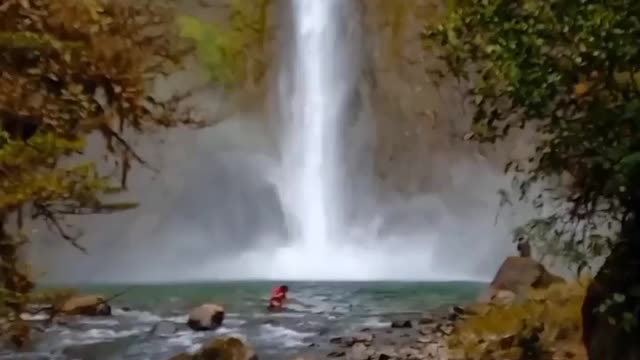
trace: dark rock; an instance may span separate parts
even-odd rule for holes
[[[435,322],[434,318],[430,315],[425,315],[417,322],[421,325],[424,325],[431,324]]]
[[[398,353],[399,357],[405,359],[420,359],[422,356],[421,352],[413,348],[409,347],[405,347],[405,348],[400,349]]]
[[[466,314],[466,310],[459,306],[453,306],[450,311],[452,313],[459,314],[457,315],[462,315]]]
[[[410,320],[396,320],[391,323],[391,327],[394,328],[412,328],[412,324]]]
[[[332,344],[342,344],[343,342],[343,338],[341,337],[334,337],[329,340],[329,342]]]
[[[132,311],[131,310],[131,308],[126,306],[125,306],[121,308],[121,311],[126,312]]]
[[[347,343],[351,344],[350,345],[350,346],[357,343],[361,343],[370,344],[373,340],[375,335],[371,334],[357,334],[349,339]]]
[[[359,331],[363,332],[369,332],[372,330],[369,328],[364,328]]]
[[[327,357],[332,358],[336,358],[343,357],[347,354],[345,353],[347,352],[339,350],[337,351],[333,351],[328,354],[327,353]]]

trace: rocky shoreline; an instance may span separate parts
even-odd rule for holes
[[[465,317],[467,311],[458,305],[445,308],[439,308],[415,318],[406,318],[394,320],[388,327],[364,328],[348,336],[336,337],[329,339],[329,349],[324,355],[302,354],[293,359],[298,360],[335,359],[360,360],[389,360],[410,359],[415,360],[446,359],[448,351],[446,341],[446,336],[450,335],[455,328],[456,321]],[[318,346],[312,343],[311,348]]]
[[[557,352],[556,343],[570,339],[575,343],[580,328],[578,308],[583,296],[579,287],[573,287],[562,279],[548,272],[541,264],[527,257],[508,257],[485,292],[474,302],[437,308],[421,313],[391,315],[386,326],[364,327],[342,336],[335,336],[335,332],[318,333],[307,347],[293,356],[288,355],[284,360],[346,359],[351,360],[401,360],[505,359],[514,360],[529,348],[536,348]],[[206,339],[197,351],[179,353],[167,358],[185,360],[256,360],[259,356],[252,346],[243,339],[216,334],[215,330],[223,325],[226,310],[220,305],[213,303],[203,303],[192,308],[184,320],[184,329],[199,333]],[[74,295],[51,307],[54,323],[65,325],[67,316],[94,317],[111,317],[110,298],[100,295]],[[180,325],[171,321],[163,321],[154,325],[149,332],[153,335],[169,338],[177,334]],[[547,330],[538,328],[547,324]]]

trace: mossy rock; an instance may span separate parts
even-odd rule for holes
[[[259,360],[253,348],[244,341],[238,338],[232,337],[220,337],[212,340],[205,344],[199,352],[194,355],[193,360]]]

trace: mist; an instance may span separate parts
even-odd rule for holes
[[[289,219],[305,211],[304,199],[293,208],[283,202],[294,184],[283,165],[283,120],[266,109],[270,106],[258,106],[250,111],[237,109],[213,86],[190,100],[204,116],[220,120],[216,125],[200,130],[175,130],[136,141],[137,150],[158,172],[138,167],[131,176],[127,199],[139,202],[139,208],[122,213],[76,218],[73,222],[84,230],[82,242],[89,252],[85,255],[70,246],[60,246],[61,240],[41,229],[35,235],[31,253],[45,281],[59,283],[152,282],[205,281],[233,279],[350,280],[490,280],[504,256],[513,252],[511,230],[527,219],[528,212],[500,211],[498,190],[510,188],[511,179],[503,174],[501,162],[468,146],[455,151],[440,151],[427,154],[418,161],[430,165],[430,181],[419,190],[400,191],[383,185],[374,172],[376,137],[375,108],[361,79],[347,77],[335,87],[348,90],[340,132],[341,142],[340,196],[334,200],[343,229],[327,241],[330,245],[323,248],[301,248]],[[206,76],[194,61],[185,72],[161,81],[154,90],[162,95],[206,84]],[[91,146],[100,148],[98,138]],[[431,137],[450,136],[443,132]],[[506,148],[521,146],[517,141]],[[362,36],[357,30],[351,37]],[[462,124],[469,119],[457,119]]]

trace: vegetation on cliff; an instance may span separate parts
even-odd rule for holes
[[[148,166],[129,144],[126,135],[145,134],[155,129],[185,125],[199,125],[184,112],[178,111],[179,99],[173,98],[161,103],[149,96],[148,83],[156,76],[170,70],[179,63],[184,52],[178,45],[173,12],[150,1],[139,2],[86,0],[5,0],[0,5],[0,313],[15,320],[14,327],[21,336],[13,338],[17,344],[23,343],[28,334],[18,320],[18,315],[24,311],[34,285],[20,250],[29,242],[27,227],[42,222],[63,239],[82,250],[77,240],[81,233],[64,222],[68,217],[125,210],[134,207],[134,203],[108,202],[109,194],[126,190],[128,169],[136,165]],[[103,146],[105,162],[100,164],[83,156],[90,138]],[[103,141],[98,140],[94,135],[102,135]]]
[[[179,21],[181,32],[181,36],[195,42],[199,59],[208,70],[213,80],[220,83],[231,84],[255,84],[264,78],[269,61],[264,44],[269,40],[268,11],[273,2],[269,0],[231,0],[228,21],[214,22],[207,22],[193,16],[180,16]]]
[[[428,29],[426,36],[454,75],[469,81],[469,94],[476,107],[472,137],[480,141],[494,142],[505,138],[512,129],[532,125],[540,135],[536,151],[530,158],[508,164],[506,169],[520,175],[520,189],[525,196],[533,184],[567,172],[573,180],[566,192],[557,197],[558,209],[544,219],[547,230],[576,243],[584,243],[599,253],[601,243],[610,243],[611,237],[597,231],[599,224],[612,228],[634,215],[634,181],[640,168],[640,136],[638,131],[640,110],[640,46],[637,41],[640,31],[640,5],[635,1],[621,0],[608,2],[555,0],[551,1],[490,1],[456,0],[443,23]],[[543,194],[532,194],[541,200]]]
[[[517,1],[491,0],[456,0],[451,3],[442,23],[426,28],[425,39],[430,50],[438,52],[448,71],[469,85],[469,96],[475,107],[472,132],[467,136],[482,142],[501,141],[517,128],[531,127],[538,133],[537,147],[529,158],[513,160],[505,169],[514,174],[518,181],[521,199],[530,198],[542,214],[522,229],[538,238],[554,242],[569,261],[576,262],[578,272],[586,267],[592,258],[614,251],[589,287],[582,311],[586,343],[594,359],[621,359],[632,353],[632,338],[639,333],[634,320],[640,315],[639,274],[640,189],[637,185],[640,171],[640,3],[629,0],[598,1],[584,0]],[[561,176],[569,180],[563,187],[540,191],[534,185],[546,185]],[[615,315],[606,313],[611,305],[617,308]],[[609,352],[593,355],[595,350]],[[589,346],[592,341],[599,350]]]

